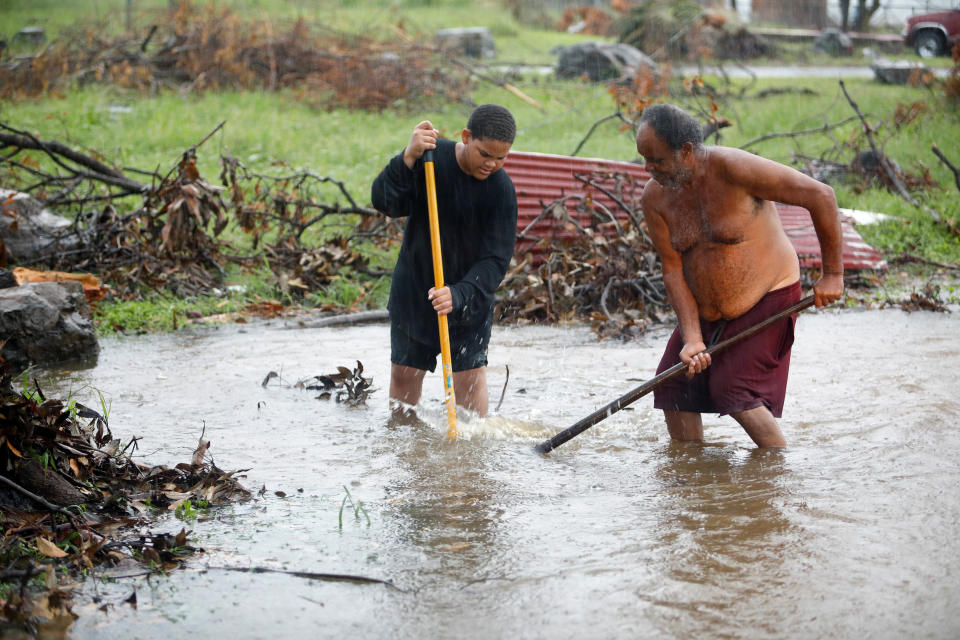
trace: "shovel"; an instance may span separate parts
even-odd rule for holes
[[[444,281],[440,240],[435,176],[434,169],[434,150],[428,149],[423,153],[426,181],[429,221],[435,286],[438,289],[444,287]],[[439,335],[441,348],[442,372],[445,394],[445,402],[447,409],[448,426],[447,433],[448,440],[454,441],[458,438],[455,395],[453,385],[451,352],[447,316],[438,314]]]
[[[539,453],[547,453],[642,397],[686,370],[689,365],[679,362],[631,391],[594,412],[570,427],[539,444],[534,449]],[[761,331],[769,326],[814,304],[815,297],[811,295],[766,319],[706,349],[705,353],[712,355],[729,347]]]

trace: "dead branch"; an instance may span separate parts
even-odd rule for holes
[[[611,278],[604,287],[601,295],[599,304],[602,311],[608,320],[612,321],[612,317],[607,307],[606,301],[611,287],[616,283],[616,280]]]
[[[206,567],[208,571],[214,570],[238,572],[256,574],[268,573],[285,575],[313,580],[349,582],[363,584],[381,584],[402,591],[397,587],[391,581],[357,575],[301,571],[291,571],[259,566],[253,567]]]
[[[738,148],[744,149],[764,141],[771,139],[787,137],[793,138],[818,133],[828,133],[832,130],[844,125],[851,121],[858,120],[859,116],[851,116],[833,124],[826,123],[822,126],[808,129],[786,132],[778,132],[765,134],[743,144]]]
[[[952,171],[957,189],[960,190],[960,170],[954,165],[950,161],[937,146],[935,142],[932,146],[932,150],[935,155]]]
[[[956,265],[934,261],[909,254],[905,252],[898,256],[892,259],[890,263],[895,264],[918,263],[933,266],[942,269],[953,271],[960,271],[960,265]]]
[[[599,119],[592,124],[590,128],[571,154],[571,156],[576,156],[596,130],[598,126],[607,121],[613,119],[619,119],[625,124],[635,129],[635,123],[626,118],[619,109],[616,113],[610,114]]]
[[[26,132],[15,129],[0,122],[0,128],[11,133],[0,132],[0,148],[13,147],[13,151],[3,159],[9,163],[21,150],[30,149],[43,151],[56,165],[69,172],[68,176],[59,180],[66,183],[82,180],[94,180],[122,188],[128,193],[142,193],[148,189],[147,185],[131,180],[118,171],[91,157],[76,151],[59,142],[53,141],[45,142]],[[68,160],[90,171],[86,171],[70,165],[63,160]]]
[[[328,316],[314,319],[300,319],[293,323],[287,323],[284,328],[294,329],[327,327],[336,326],[353,326],[361,324],[376,322],[381,322],[389,320],[389,311],[385,309],[376,310],[361,312]]]
[[[26,489],[0,473],[0,483],[1,483],[29,498],[46,509],[66,516],[72,520],[74,518],[74,514],[59,506],[52,503],[43,497],[32,492]]]
[[[226,88],[275,90],[292,89],[295,97],[318,105],[381,110],[401,101],[463,100],[470,79],[433,48],[414,43],[380,43],[371,37],[339,33],[331,29],[310,27],[301,19],[281,33],[269,19],[243,20],[226,8],[183,2],[159,20],[145,38],[125,36],[111,39],[98,35],[94,30],[66,32],[42,53],[0,64],[0,98],[30,97],[58,91],[68,82],[103,82],[134,89],[155,90],[163,85],[195,92]],[[148,44],[160,42],[153,50]]]
[[[872,150],[890,183],[898,194],[915,207],[924,209],[935,221],[942,222],[941,217],[935,210],[930,207],[922,205],[911,195],[897,174],[897,171],[887,156],[878,149],[872,134],[872,128],[866,120],[858,105],[852,98],[846,88],[844,81],[840,79],[839,84],[845,96],[859,118],[862,124],[865,135]]]
[[[344,266],[374,277],[386,274],[368,267],[367,259],[350,245],[368,241],[385,247],[399,241],[402,226],[371,209],[359,205],[341,180],[308,172],[273,177],[255,173],[228,156],[223,156],[221,178],[231,191],[228,204],[220,200],[223,188],[208,184],[198,172],[196,150],[224,127],[222,121],[198,142],[190,146],[165,176],[136,169],[126,169],[150,177],[146,184],[131,180],[104,161],[73,150],[61,142],[47,141],[0,123],[0,145],[14,146],[14,151],[0,158],[0,164],[10,168],[8,186],[33,194],[47,206],[79,208],[74,224],[46,254],[35,259],[34,264],[58,270],[95,272],[117,289],[117,295],[136,296],[141,290],[164,288],[184,296],[210,292],[224,278],[223,260],[245,263],[243,257],[222,254],[225,247],[217,238],[226,226],[230,208],[243,230],[253,235],[255,247],[264,234],[277,239],[252,260],[261,265],[265,256],[285,292],[304,292],[328,285]],[[324,223],[331,215],[342,221],[346,234],[331,238],[318,248],[304,246],[305,231],[323,223],[324,234],[336,225]],[[49,161],[43,165],[33,159],[21,161],[14,157],[23,149],[41,150]],[[341,201],[330,202],[324,189],[331,188]],[[352,225],[351,216],[361,220]]]
[[[525,102],[545,113],[546,109],[535,100],[531,98],[510,83],[482,72],[477,69],[476,65],[471,64],[459,58],[449,58],[455,64],[461,67],[473,75],[502,88],[508,91]]]
[[[650,239],[642,225],[636,210],[638,206],[634,207],[628,206],[624,201],[623,194],[615,194],[611,190],[600,184],[592,177],[588,178],[578,174],[574,174],[574,178],[583,183],[596,189],[604,194],[612,200],[624,210],[633,224],[636,231],[642,235],[646,241],[650,242]],[[623,176],[618,175],[614,177],[616,181],[616,185],[622,190],[622,180]],[[633,188],[637,185],[630,184]]]
[[[506,374],[503,386],[498,403],[496,407],[495,412],[499,412],[503,402],[507,388],[509,380],[510,373],[508,365],[505,365]]]
[[[496,316],[508,321],[554,321],[578,318],[591,320],[595,331],[601,336],[626,336],[640,334],[650,322],[660,321],[660,313],[668,308],[655,250],[646,235],[604,221],[586,229],[572,218],[567,205],[574,203],[578,211],[595,215],[596,200],[587,195],[566,195],[544,206],[541,214],[518,235],[518,240],[532,240],[533,227],[548,219],[551,227],[531,248],[522,261],[512,263],[504,280],[504,295],[498,299]],[[580,180],[597,187],[598,179]],[[618,197],[618,204],[628,211],[623,197]],[[543,256],[534,272],[537,253]],[[619,193],[608,187],[607,192]]]

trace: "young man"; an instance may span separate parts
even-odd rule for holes
[[[679,321],[658,368],[658,373],[681,361],[688,364],[687,379],[677,378],[655,390],[654,406],[663,410],[670,435],[677,440],[703,440],[701,413],[731,414],[759,447],[783,447],[786,443],[776,420],[782,413],[796,316],[788,318],[733,347],[715,362],[704,352],[708,345],[738,333],[801,299],[800,275],[797,254],[782,228],[774,201],[796,205],[809,209],[821,248],[823,275],[814,285],[815,305],[821,307],[839,299],[843,293],[842,232],[833,189],[791,168],[734,148],[704,146],[702,130],[694,118],[673,105],[659,104],[643,110],[636,144],[653,179],[646,184],[641,200],[649,232],[662,261],[664,284]]]
[[[395,413],[406,413],[406,407],[418,403],[426,370],[434,371],[440,348],[437,315],[448,315],[454,387],[457,403],[483,417],[489,408],[485,369],[492,322],[494,295],[505,274],[513,254],[517,221],[517,204],[514,186],[506,172],[501,170],[516,133],[516,124],[508,109],[488,103],[473,110],[459,142],[438,139],[439,133],[429,120],[417,124],[404,151],[393,158],[373,182],[371,198],[376,209],[391,217],[408,217],[393,278],[388,306],[391,320],[391,369],[390,400]],[[440,238],[445,286],[437,290],[434,285],[423,154],[433,148]]]

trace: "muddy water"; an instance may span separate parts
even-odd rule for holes
[[[87,584],[76,608],[75,638],[278,637],[425,638],[958,637],[960,594],[960,381],[959,316],[891,311],[804,313],[799,323],[783,427],[790,446],[782,452],[757,451],[730,418],[706,417],[706,445],[672,445],[649,396],[545,456],[534,455],[531,446],[651,377],[666,335],[660,330],[632,343],[597,343],[586,328],[498,327],[490,350],[491,407],[496,407],[509,365],[509,381],[499,413],[485,420],[461,420],[459,442],[446,443],[441,381],[435,374],[425,380],[424,425],[387,426],[388,330],[385,325],[291,331],[272,324],[106,341],[97,367],[48,380],[47,389],[94,403],[93,387],[112,401],[110,419],[115,436],[142,436],[141,452],[150,463],[187,461],[203,428],[216,464],[225,469],[248,468],[246,486],[267,491],[257,500],[202,517],[191,526],[205,552],[168,577]],[[379,389],[368,408],[352,409],[316,399],[308,392],[261,381],[273,369],[289,383],[360,359]],[[333,572],[391,580],[394,586],[310,580],[289,575],[225,572],[217,567],[266,567],[290,571]],[[366,510],[342,509],[346,488]],[[182,523],[170,517],[152,530],[179,530]],[[136,589],[137,608],[122,602]]]

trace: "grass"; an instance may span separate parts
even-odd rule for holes
[[[112,88],[88,87],[69,92],[65,97],[0,104],[0,118],[11,125],[88,150],[99,150],[119,165],[166,172],[186,148],[199,141],[223,119],[227,125],[198,151],[201,172],[210,182],[217,181],[219,154],[229,152],[254,169],[275,175],[299,168],[341,179],[357,200],[368,203],[370,182],[391,155],[403,149],[413,125],[428,118],[451,138],[463,125],[470,108],[452,103],[421,114],[398,109],[377,113],[344,110],[320,111],[287,95],[258,92],[230,92],[182,96],[171,91],[149,96]],[[845,86],[872,123],[882,125],[876,135],[888,154],[909,172],[927,171],[944,189],[930,193],[931,205],[948,215],[957,215],[951,172],[929,150],[935,142],[948,154],[960,134],[957,107],[948,104],[939,91],[884,85],[865,79],[848,79]],[[531,78],[514,83],[543,106],[542,112],[491,83],[479,84],[472,96],[474,102],[499,101],[513,110],[520,126],[514,149],[568,155],[578,146],[593,123],[616,109],[604,86]],[[732,120],[735,125],[722,131],[721,143],[737,147],[768,133],[813,129],[854,115],[836,80],[810,78],[782,80],[762,79],[749,88],[746,99],[721,104],[720,114]],[[826,151],[828,159],[849,163],[853,155],[845,141],[860,128],[854,121],[830,133],[771,139],[749,147],[752,151],[789,165],[796,154],[819,156]],[[637,158],[631,132],[612,121],[599,127],[580,151],[580,155],[629,161]],[[906,215],[911,207],[906,202],[882,192],[841,192],[841,206]],[[760,100],[750,97],[762,89],[775,87],[805,88],[816,94],[799,99],[795,93]],[[897,127],[894,117],[898,107],[923,102],[925,111],[914,122]]]
[[[244,272],[235,267],[227,269],[227,278],[222,289],[215,296],[177,297],[165,292],[148,292],[140,299],[133,300],[111,299],[97,302],[94,311],[97,330],[101,335],[164,332],[186,325],[196,316],[206,317],[243,311],[250,305],[270,300],[280,296],[271,273],[264,267],[258,270]]]
[[[360,205],[369,205],[369,185],[390,156],[403,148],[415,123],[428,118],[450,138],[464,125],[470,108],[464,104],[443,104],[419,113],[400,105],[379,113],[318,108],[283,92],[231,91],[198,95],[170,90],[146,93],[98,85],[75,88],[58,97],[0,103],[0,120],[12,126],[92,152],[100,152],[118,165],[167,172],[185,149],[202,139],[223,120],[227,124],[197,152],[201,173],[209,182],[218,183],[219,155],[228,151],[253,169],[275,175],[303,169],[341,180]],[[591,38],[521,25],[501,4],[487,0],[476,4],[461,0],[309,2],[305,0],[238,0],[227,4],[241,14],[281,21],[299,18],[345,30],[396,38],[398,26],[422,39],[439,27],[488,25],[495,34],[499,62],[554,63],[551,47]],[[877,130],[876,138],[888,155],[913,174],[928,173],[940,187],[917,195],[942,215],[960,221],[960,203],[951,172],[929,150],[934,142],[958,164],[954,141],[960,139],[960,111],[955,103],[948,103],[941,90],[882,85],[869,79],[848,79],[845,86]],[[498,102],[513,110],[520,127],[514,149],[569,155],[581,142],[593,123],[616,110],[606,86],[564,81],[530,72],[510,77],[510,82],[542,106],[538,109],[493,83],[478,81],[469,98],[475,103]],[[734,124],[722,131],[721,144],[740,146],[766,134],[816,128],[855,115],[835,79],[787,79],[735,80],[728,90],[743,97],[718,101],[720,114]],[[264,269],[251,272],[232,271],[225,285],[238,285],[217,297],[187,300],[156,293],[143,300],[101,303],[96,314],[101,333],[168,330],[194,311],[205,315],[238,311],[250,303],[280,296],[270,274]],[[866,240],[891,255],[907,252],[929,260],[960,264],[958,237],[931,222],[928,216],[893,193],[854,185],[836,187],[839,206],[898,215],[898,220],[859,229]],[[63,3],[52,0],[7,0],[0,16],[0,33],[10,34],[26,24],[39,23],[52,32],[69,26],[79,14],[109,20],[115,30],[122,30],[123,0],[88,0],[84,3]],[[800,154],[848,163],[854,154],[849,142],[860,132],[859,123],[853,122],[829,133],[770,139],[750,146],[749,150],[790,165]],[[632,132],[611,121],[598,127],[578,154],[624,161],[637,158]],[[345,273],[324,290],[310,293],[303,302],[309,305],[354,305],[362,294],[355,278]],[[364,305],[383,306],[389,289],[389,277],[369,281]],[[133,0],[138,22],[150,11],[166,8],[167,0]],[[787,94],[760,99],[756,92],[770,88],[807,89],[814,95]],[[913,103],[923,104],[915,120],[898,124],[895,114]],[[395,254],[373,255],[373,268],[391,267]],[[723,90],[720,79],[706,77],[707,83]],[[235,236],[238,252],[246,250],[235,230]],[[339,199],[332,187],[325,195]]]
[[[420,42],[429,41],[438,29],[460,27],[488,27],[496,40],[498,61],[522,61],[533,64],[552,64],[554,57],[550,52],[553,47],[597,38],[591,36],[546,30],[522,23],[498,0],[306,0],[211,0],[191,2],[197,6],[227,7],[236,14],[251,19],[268,19],[280,29],[301,18],[308,23],[350,33],[359,33],[385,41],[408,37]],[[4,0],[0,20],[0,33],[10,38],[24,26],[41,26],[47,31],[48,39],[77,24],[96,24],[98,32],[113,37],[127,32],[127,0],[84,0],[80,2],[64,2],[60,0]],[[131,0],[130,24],[134,33],[145,33],[156,13],[167,11],[173,2],[169,0]],[[540,9],[533,13],[526,11],[525,22],[532,21],[541,25],[554,25],[559,17],[559,11]]]

